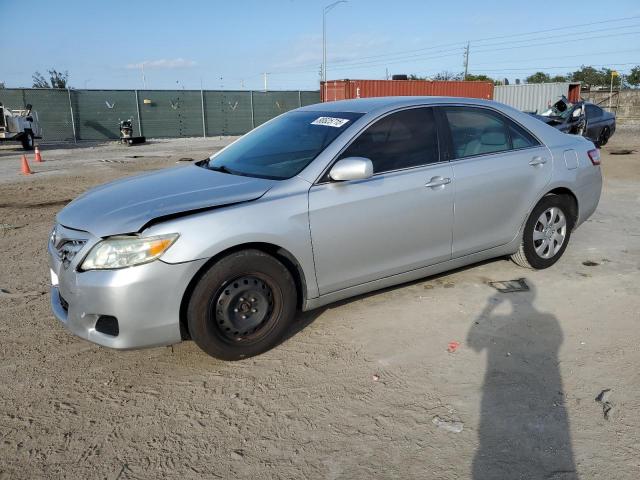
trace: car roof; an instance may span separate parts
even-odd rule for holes
[[[454,97],[426,96],[392,96],[390,97],[377,97],[346,100],[333,101],[305,106],[298,109],[300,111],[348,112],[361,113],[367,113],[382,110],[408,106],[450,103],[476,105],[495,105],[495,102],[476,98]]]

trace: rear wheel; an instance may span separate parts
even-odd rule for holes
[[[602,146],[606,145],[610,137],[610,132],[609,127],[604,127],[601,132],[598,141],[598,146]]]
[[[527,268],[540,269],[548,268],[558,261],[566,249],[574,222],[571,212],[570,198],[563,195],[550,195],[542,198],[531,213],[524,227],[522,242],[518,251],[510,258],[519,265]]]
[[[187,310],[189,332],[199,347],[211,356],[225,360],[237,360],[263,353],[279,343],[295,317],[297,295],[293,277],[286,267],[275,258],[259,250],[245,250],[231,254],[215,263],[200,279],[191,296]]]
[[[32,132],[27,130],[21,140],[24,151],[25,150],[32,150],[34,147],[34,137]]]

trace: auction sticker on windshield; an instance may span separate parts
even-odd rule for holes
[[[320,117],[310,123],[313,125],[319,125],[328,126],[332,127],[339,128],[349,122],[349,120],[340,118],[328,117]]]

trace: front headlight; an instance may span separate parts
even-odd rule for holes
[[[118,269],[151,262],[159,257],[176,241],[179,236],[178,234],[168,234],[150,237],[129,237],[125,236],[108,238],[96,244],[91,250],[81,265],[81,270],[110,269]]]

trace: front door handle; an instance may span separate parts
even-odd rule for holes
[[[547,159],[539,156],[535,156],[530,162],[529,160],[529,165],[534,166],[543,165],[547,163]]]
[[[436,176],[431,178],[429,182],[425,185],[426,187],[435,188],[443,186],[448,184],[451,183],[451,178],[438,176]]]

